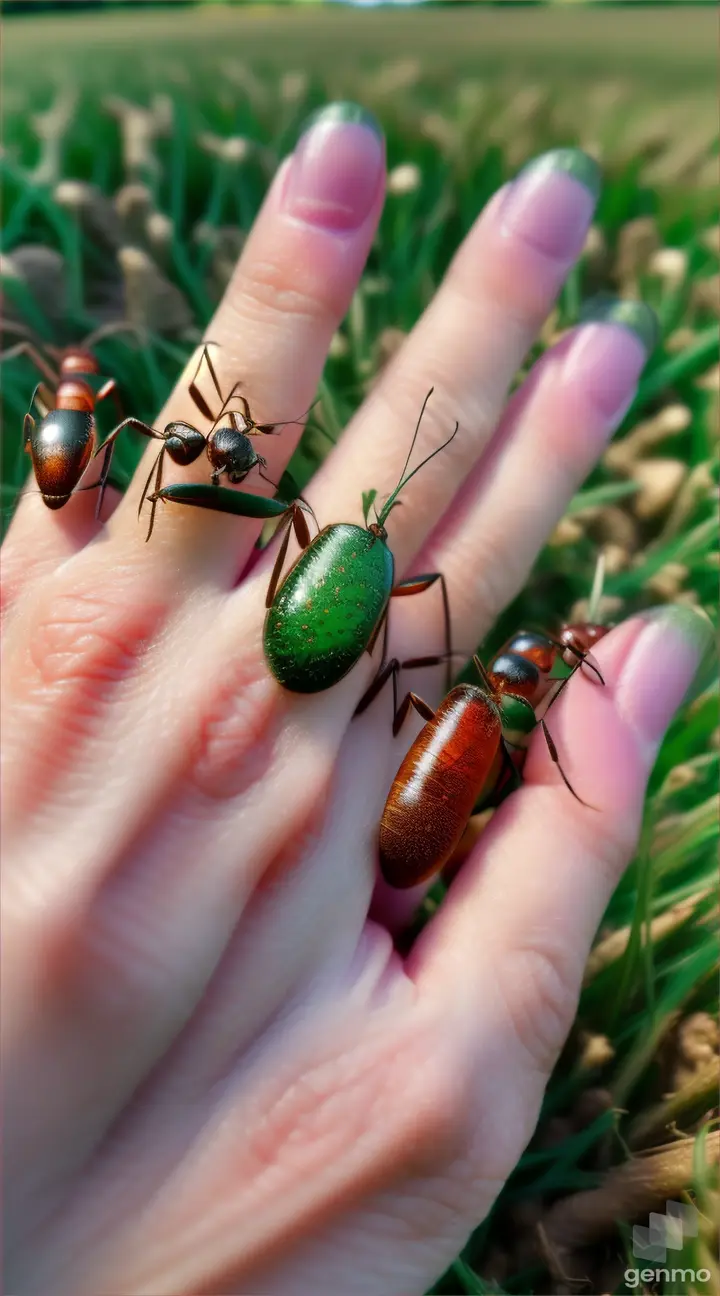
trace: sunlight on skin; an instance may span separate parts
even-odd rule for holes
[[[378,703],[351,726],[353,713],[380,660],[367,658],[333,689],[307,698],[282,692],[266,671],[261,640],[272,549],[235,588],[261,524],[168,504],[148,545],[136,509],[153,446],[126,495],[91,543],[29,497],[22,502],[5,544],[12,574],[4,650],[3,996],[9,1197],[5,1245],[13,1289],[90,1296],[97,1292],[290,1291],[298,1274],[304,1291],[423,1291],[451,1259],[503,1183],[531,1134],[549,1071],[571,1023],[586,953],[606,901],[634,846],[647,776],[659,740],[705,649],[706,627],[693,613],[618,628],[597,647],[607,687],[579,678],[557,706],[556,736],[573,783],[590,791],[599,812],[575,804],[535,742],[524,788],[504,806],[462,870],[445,906],[404,963],[381,924],[367,921],[375,884],[375,831],[388,785],[410,736],[392,742],[387,707]],[[528,573],[541,546],[631,399],[648,345],[642,306],[633,320],[587,323],[543,361],[541,376],[506,407],[506,391],[587,235],[600,179],[588,157],[560,149],[507,185],[479,217],[425,316],[357,414],[306,494],[322,522],[359,519],[363,489],[392,489],[424,394],[433,383],[438,397],[417,448],[422,456],[459,420],[456,441],[412,482],[387,531],[400,576],[428,553],[449,578],[455,643],[474,644]],[[278,175],[208,336],[220,343],[221,384],[252,373],[255,416],[264,421],[307,407],[371,246],[383,199],[384,149],[376,125],[348,105],[315,122]],[[441,629],[439,602],[427,595],[392,613],[390,650],[405,658]],[[352,1289],[332,1258],[342,1233],[361,1254]],[[272,444],[271,478],[283,471],[301,430],[290,428]],[[189,397],[181,385],[158,420],[189,416]],[[469,584],[454,554],[483,556]],[[430,704],[438,701],[442,671],[423,681]]]

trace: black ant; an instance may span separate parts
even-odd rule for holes
[[[24,449],[30,454],[34,472],[41,496],[47,507],[57,511],[66,504],[82,476],[92,456],[97,438],[95,410],[100,402],[112,395],[121,419],[124,414],[115,379],[111,377],[95,392],[86,377],[100,374],[100,366],[91,349],[100,338],[122,331],[135,331],[134,327],[122,322],[102,326],[93,332],[81,343],[61,349],[45,344],[44,349],[55,362],[55,367],[34,342],[25,338],[0,354],[2,361],[25,354],[46,380],[37,382],[23,424]],[[38,423],[31,411],[35,403],[45,412]],[[4,324],[17,332],[26,331],[19,326]]]
[[[195,374],[189,386],[189,394],[200,413],[213,424],[207,436],[186,421],[170,421],[162,432],[134,417],[125,418],[108,436],[95,454],[105,453],[100,479],[100,507],[110,469],[115,441],[122,430],[129,427],[152,439],[160,439],[163,444],[145,482],[138,507],[138,517],[147,498],[151,507],[146,543],[151,538],[162,480],[163,463],[166,452],[177,465],[186,466],[196,461],[204,449],[212,466],[211,483],[216,487],[223,473],[233,485],[242,482],[256,465],[264,480],[275,486],[261,471],[268,463],[255,450],[250,439],[254,435],[272,435],[275,428],[286,424],[258,424],[252,416],[247,399],[238,393],[242,382],[235,383],[228,396],[224,398],[208,349],[209,344],[204,344]],[[215,416],[197,383],[203,361],[207,367],[221,404],[219,412]],[[241,412],[227,409],[233,399],[238,400]],[[218,426],[224,415],[228,423]]]

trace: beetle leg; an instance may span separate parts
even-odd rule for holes
[[[293,512],[287,513],[287,518],[283,517],[278,531],[284,529],[285,533],[272,570],[272,574],[269,580],[268,589],[265,595],[265,608],[271,608],[275,596],[287,555],[287,547],[290,543],[290,527],[295,525],[294,508]],[[294,533],[297,535],[297,528]]]
[[[369,656],[372,656],[380,631],[384,628],[385,633],[384,637],[383,650],[381,656],[381,669],[386,657],[388,634],[388,609],[387,605],[380,619],[374,629],[365,650]]]
[[[393,732],[395,736],[404,721],[407,712],[408,698],[413,699],[413,706],[417,702],[416,708],[425,719],[431,719],[435,713],[416,695],[409,693],[398,708],[397,691],[397,678],[401,670],[427,667],[438,664],[444,659],[439,656],[428,656],[419,658],[409,659],[401,662],[396,658],[391,659],[381,667],[371,684],[361,698],[354,712],[354,716],[361,714],[368,708],[384,687],[388,679],[392,677],[393,689]],[[426,708],[427,714],[420,709],[420,704]],[[403,711],[402,718],[398,718]]]
[[[421,698],[413,692],[408,692],[400,705],[396,710],[393,725],[393,735],[397,736],[409,713],[411,706],[426,721],[433,720],[435,713],[432,708]]]
[[[119,419],[124,420],[124,411],[115,379],[111,377],[102,385],[96,394],[96,404],[102,401],[112,394],[115,403]]]
[[[362,696],[355,710],[353,717],[363,713],[370,705],[380,692],[389,678],[393,676],[393,687],[395,692],[394,701],[394,712],[397,712],[396,697],[396,677],[400,664],[398,660],[393,658],[380,668],[374,679]]]
[[[432,573],[409,578],[398,583],[391,591],[391,597],[397,597],[414,595],[423,592],[439,581],[442,595],[446,662],[446,692],[450,689],[452,682],[451,660],[453,656],[452,647],[450,607],[445,578],[442,573]]]
[[[507,783],[511,781],[514,785],[510,790],[514,791],[522,786],[522,779],[521,770],[513,759],[509,743],[503,738],[501,742],[502,765],[498,775],[495,789],[498,795],[498,800],[493,804],[499,804],[508,793]]]

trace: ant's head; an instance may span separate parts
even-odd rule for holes
[[[98,374],[100,370],[99,364],[95,356],[89,351],[78,348],[68,348],[59,356],[60,374],[67,377],[76,374]]]
[[[577,658],[589,652],[594,645],[609,632],[610,626],[590,622],[564,626],[559,637],[561,642],[567,650]]]

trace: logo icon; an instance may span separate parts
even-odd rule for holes
[[[666,1210],[664,1214],[652,1212],[649,1216],[649,1227],[634,1225],[632,1236],[632,1250],[634,1258],[662,1264],[666,1259],[668,1250],[678,1251],[682,1249],[684,1238],[693,1238],[698,1236],[698,1212],[693,1206],[673,1201],[665,1201]]]

